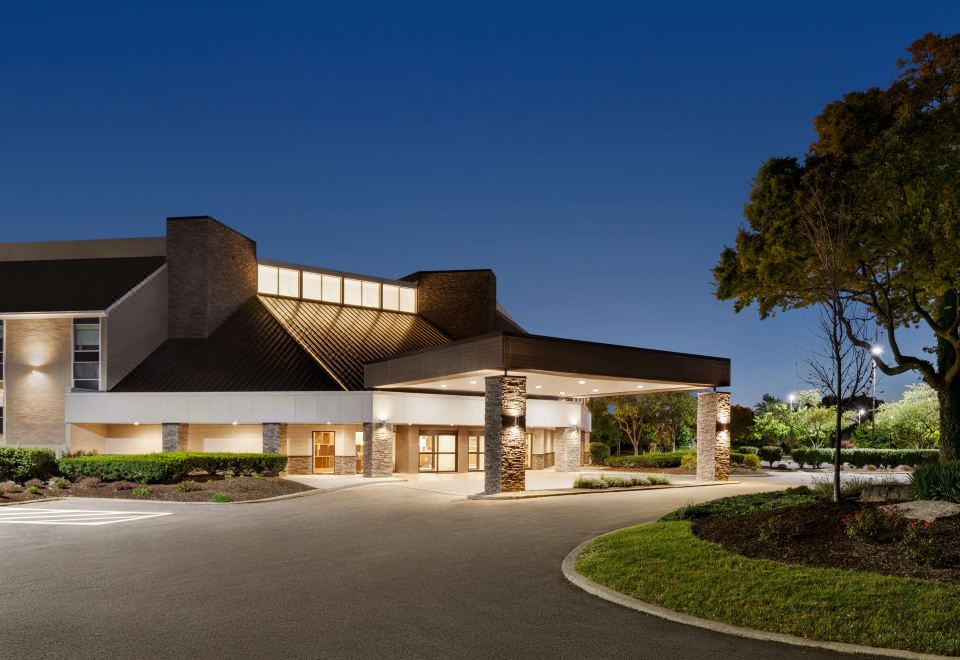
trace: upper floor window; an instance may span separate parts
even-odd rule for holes
[[[382,284],[378,282],[329,274],[298,270],[262,264],[258,264],[258,293],[331,303],[366,307],[414,314],[417,310],[417,293],[415,287],[392,284]]]
[[[100,381],[100,357],[101,331],[99,318],[79,318],[73,320],[73,387],[79,389],[98,390]]]

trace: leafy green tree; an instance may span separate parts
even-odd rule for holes
[[[940,450],[943,461],[956,458],[960,440],[960,255],[960,232],[960,36],[925,35],[909,46],[909,58],[898,62],[901,74],[889,87],[851,93],[825,107],[813,123],[818,136],[803,159],[774,158],[761,165],[744,211],[749,226],[738,231],[735,246],[726,248],[713,272],[718,299],[733,301],[737,312],[756,302],[761,319],[783,310],[813,307],[836,299],[823,283],[821,261],[809,232],[803,231],[803,216],[815,205],[826,210],[827,219],[844,220],[846,242],[832,254],[840,258],[834,283],[841,297],[863,307],[882,332],[892,359],[876,357],[878,368],[888,376],[915,370],[936,393],[939,401]],[[904,353],[899,343],[903,329],[923,325],[935,341],[934,358]],[[844,319],[844,328],[853,343],[863,349],[870,349],[869,337],[856,331],[856,319]]]
[[[590,399],[587,404],[592,418],[592,429],[590,435],[591,442],[600,442],[605,444],[613,450],[619,447],[622,440],[622,435],[614,417],[609,409],[611,404],[604,399]]]
[[[751,408],[741,405],[731,405],[730,434],[732,442],[742,442],[747,440],[752,430],[755,414]]]
[[[907,385],[902,399],[881,405],[877,412],[877,428],[892,440],[895,448],[934,448],[939,438],[939,412],[936,394],[930,387],[923,384]]]
[[[615,397],[609,400],[613,405],[613,417],[623,437],[631,444],[635,455],[640,453],[641,447],[645,451],[653,444],[673,445],[679,428],[695,423],[696,415],[696,400],[687,392],[657,392],[653,393]]]

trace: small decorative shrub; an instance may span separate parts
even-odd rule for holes
[[[747,455],[752,454],[759,455],[759,448],[753,446],[743,445],[738,448],[737,452]]]
[[[26,492],[32,495],[35,495],[40,493],[40,488],[35,485],[31,485],[26,488]]]
[[[589,477],[579,477],[574,481],[573,488],[597,489],[608,488],[609,484],[605,481],[600,479]]]
[[[234,478],[234,476],[232,473],[228,472],[224,474],[223,477],[226,480],[230,480]]]
[[[841,453],[841,462],[857,468],[865,468],[870,465],[891,468],[904,465],[911,467],[938,462],[939,452],[935,449],[906,449],[842,448]],[[791,450],[791,457],[802,467],[809,465],[816,468],[825,463],[833,464],[834,456],[834,450],[829,447],[818,448],[806,447],[799,447]]]
[[[145,497],[150,495],[154,492],[151,488],[147,487],[137,487],[132,489],[133,494],[137,497]]]
[[[626,476],[608,475],[602,475],[599,479],[590,477],[578,477],[573,484],[574,488],[602,489],[607,488],[624,488],[639,487],[657,485],[667,485],[671,482],[665,477],[660,475]]]
[[[916,467],[911,476],[910,482],[914,498],[918,500],[940,500],[960,503],[960,461],[954,461],[943,463],[923,464]]]
[[[760,525],[758,531],[758,535],[761,540],[773,543],[779,543],[796,539],[800,537],[804,534],[803,524],[799,520],[785,516],[781,515],[773,515],[763,521]]]
[[[689,505],[676,510],[664,516],[661,520],[694,520],[709,517],[734,517],[757,511],[769,511],[787,507],[816,502],[821,499],[804,486],[784,490],[727,497],[699,504]]]
[[[191,480],[186,480],[177,484],[175,490],[180,493],[187,493],[196,491],[201,488],[200,484],[195,481]]]
[[[0,447],[0,482],[10,480],[19,483],[24,483],[32,479],[45,480],[58,473],[56,457],[51,450],[40,448]]]
[[[602,465],[606,458],[610,456],[610,448],[605,443],[595,442],[591,442],[589,445],[589,450],[591,458],[591,462],[596,465]]]
[[[866,508],[844,518],[844,522],[846,526],[848,535],[855,540],[871,543],[888,543],[894,540],[902,534],[905,524],[903,517],[899,514],[888,512],[878,508]]]
[[[249,476],[253,479],[261,479],[261,474],[258,472],[254,472]]]
[[[935,524],[927,521],[918,520],[908,523],[903,533],[900,546],[906,556],[917,564],[933,567],[939,566],[944,558],[943,546],[936,537],[938,531]]]
[[[760,468],[761,464],[760,458],[757,454],[753,453],[749,453],[744,456],[744,460],[743,464],[745,468],[755,470]]]
[[[221,492],[215,492],[210,500],[215,503],[227,503],[232,502],[232,498],[227,493]]]
[[[729,455],[731,465],[743,465],[746,455],[747,454],[736,452],[731,452]]]
[[[70,482],[63,478],[59,478],[54,481],[54,486],[59,489],[69,489],[71,485]]]
[[[680,467],[684,469],[695,470],[697,466],[697,457],[695,453],[688,453],[681,458]]]
[[[86,477],[79,482],[80,486],[88,488],[92,488],[99,487],[102,482],[98,477]]]
[[[772,467],[773,463],[780,460],[783,456],[783,451],[781,447],[777,446],[765,446],[760,448],[758,456],[761,460],[766,461]]]

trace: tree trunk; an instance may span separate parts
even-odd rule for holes
[[[953,382],[937,393],[940,407],[940,443],[939,454],[941,462],[958,460],[957,449],[960,445],[960,382]]]

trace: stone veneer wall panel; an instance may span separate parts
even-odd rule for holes
[[[49,318],[45,319],[6,319],[4,330],[6,347],[4,357],[5,418],[4,443],[11,445],[64,447],[66,443],[66,427],[64,411],[65,391],[72,386],[72,318]]]
[[[363,477],[387,477],[392,475],[393,461],[392,453],[393,449],[393,428],[389,425],[384,425],[368,423],[363,423],[364,438],[363,447]]]
[[[574,471],[581,469],[581,450],[580,429],[576,427],[566,427],[556,431],[554,435],[555,465],[557,471]]]
[[[357,461],[355,456],[334,456],[334,474],[341,475],[353,475],[357,474],[356,465]]]
[[[162,452],[187,451],[189,444],[189,425],[181,423],[163,423],[161,426],[161,440]]]
[[[704,392],[698,395],[697,428],[697,479],[711,481],[726,481],[729,477],[730,455],[730,437],[729,433],[730,411],[730,393]]]
[[[495,329],[496,309],[496,278],[491,270],[445,271],[419,273],[416,277],[418,313],[454,339],[461,339],[491,332]]]
[[[509,376],[485,377],[485,429],[484,433],[485,453],[485,493],[514,492],[525,490],[526,410],[526,378]],[[510,423],[512,417],[517,423]]]
[[[283,423],[262,423],[262,449],[263,453],[269,453],[286,454],[287,450],[287,424]]]

